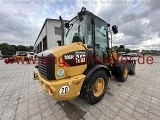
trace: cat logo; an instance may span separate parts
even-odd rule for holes
[[[86,55],[85,54],[83,55],[76,55],[76,63],[85,63],[86,61]]]

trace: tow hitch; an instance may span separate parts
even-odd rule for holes
[[[37,80],[38,78],[37,74],[34,70],[33,75],[33,80]]]

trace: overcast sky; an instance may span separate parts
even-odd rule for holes
[[[109,20],[109,13],[110,15],[110,21],[111,25],[117,24],[119,31],[119,33],[113,37],[113,44],[116,45],[125,44],[127,48],[136,49],[155,49],[160,50],[160,0],[61,0],[58,2],[55,0],[2,0],[0,4],[0,43],[6,42],[10,44],[20,45],[18,44],[27,45],[34,45],[35,41],[46,18],[51,18],[58,19],[60,14],[64,19],[68,20],[76,15],[80,11],[83,6],[87,8],[87,10],[92,12],[103,19],[108,22]]]

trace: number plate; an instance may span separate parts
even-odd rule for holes
[[[68,91],[69,93],[69,86],[62,86],[59,91],[60,96],[61,95],[65,95]]]

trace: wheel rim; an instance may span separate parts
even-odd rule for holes
[[[99,96],[101,95],[104,89],[105,85],[104,79],[102,78],[98,78],[95,83],[93,87],[93,92],[94,96],[98,97]]]
[[[128,67],[125,67],[124,72],[123,76],[124,74],[124,77],[127,77],[128,73]]]

